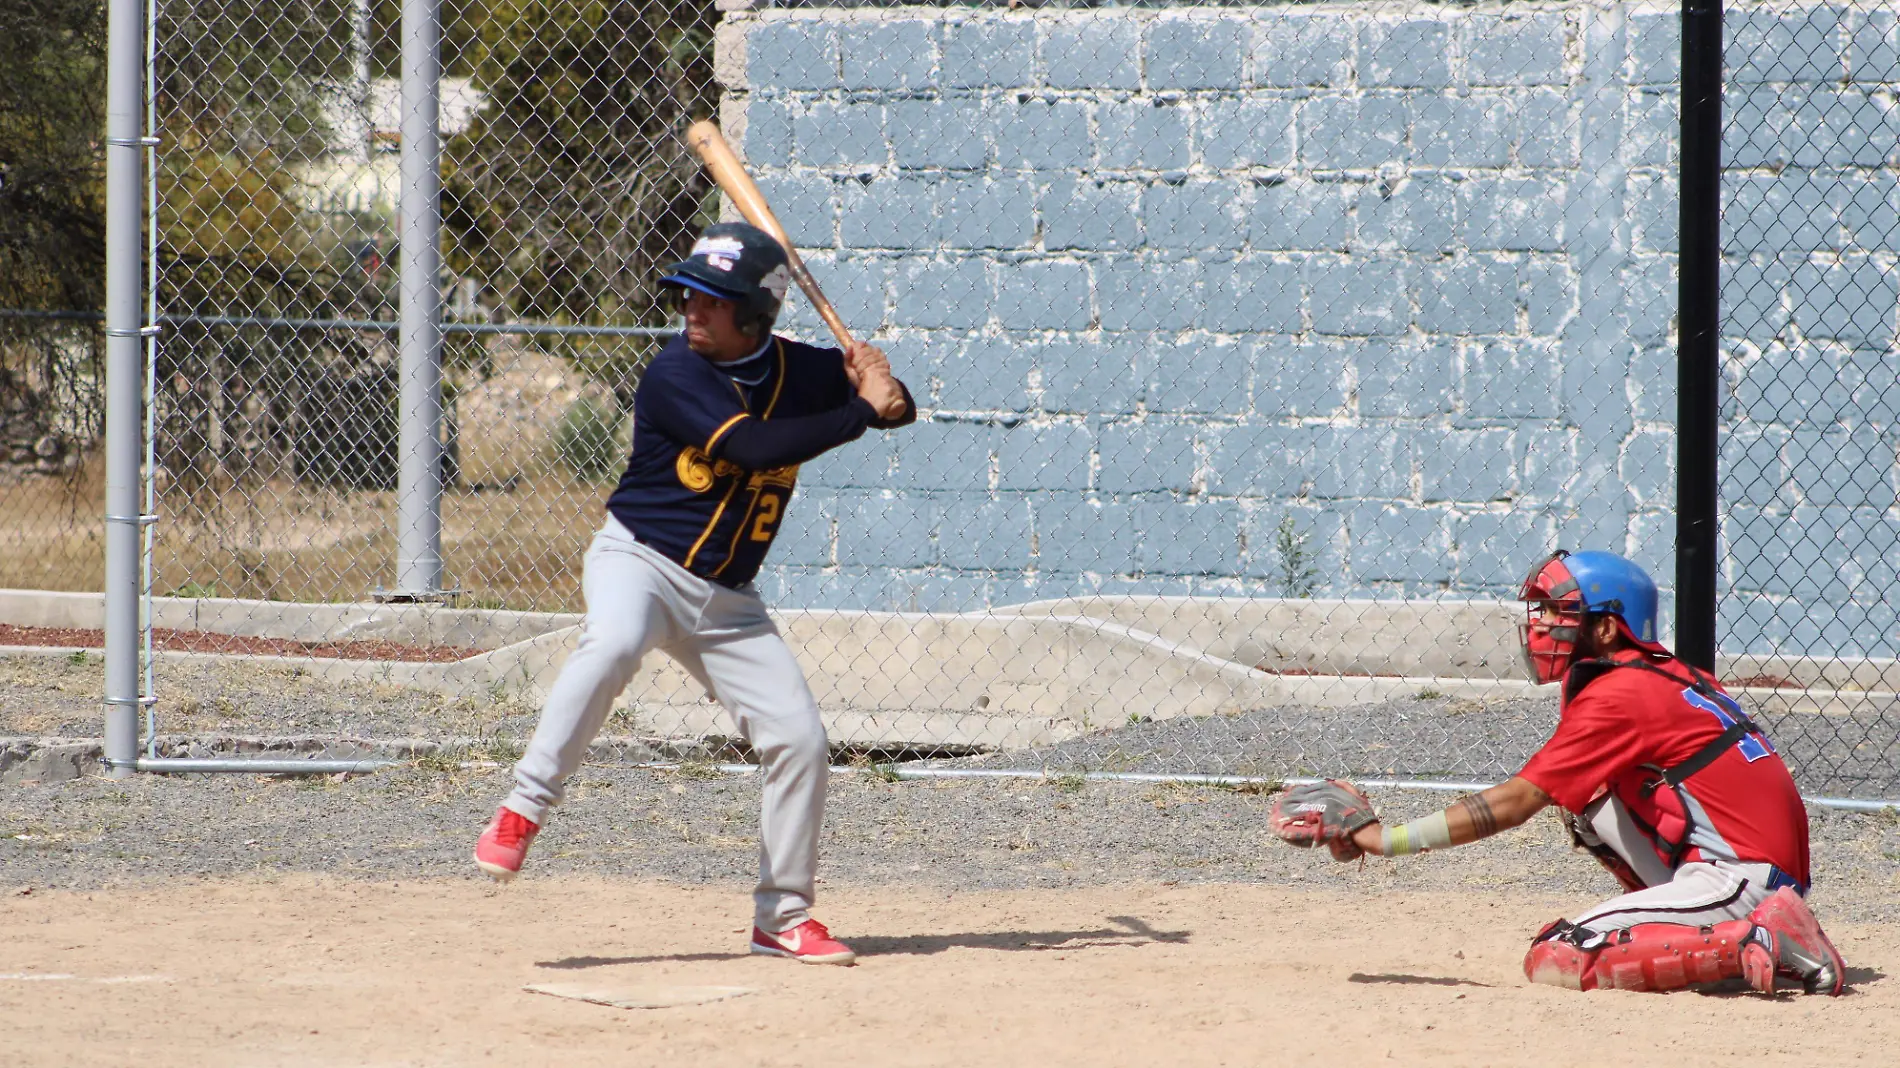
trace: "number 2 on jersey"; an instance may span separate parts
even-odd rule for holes
[[[749,540],[756,542],[771,542],[776,532],[776,527],[782,516],[784,498],[777,494],[768,492],[760,496]]]

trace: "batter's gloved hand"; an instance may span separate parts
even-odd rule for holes
[[[1340,780],[1329,781],[1292,787],[1276,796],[1269,811],[1269,823],[1275,834],[1289,844],[1305,848],[1326,844],[1335,859],[1343,862],[1357,859],[1365,853],[1352,839],[1354,832],[1378,820],[1369,798],[1350,783]]]

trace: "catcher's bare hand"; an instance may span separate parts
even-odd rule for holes
[[[1341,780],[1328,781],[1292,787],[1275,797],[1269,813],[1270,827],[1284,842],[1304,848],[1325,844],[1335,859],[1343,862],[1360,858],[1366,851],[1352,840],[1355,832],[1378,822],[1370,800],[1352,784]]]

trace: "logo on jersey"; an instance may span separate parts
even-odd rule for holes
[[[748,488],[761,489],[770,487],[791,488],[795,486],[800,465],[793,465],[753,472],[748,482]]]
[[[760,286],[771,293],[775,300],[783,300],[791,280],[791,274],[787,265],[782,264],[777,266],[760,281]]]
[[[715,460],[709,457],[696,446],[687,446],[681,450],[676,460],[676,475],[683,486],[696,493],[703,493],[712,489],[718,479],[732,477],[741,473],[743,469],[723,459]]]
[[[712,489],[718,480],[748,474],[746,470],[724,459],[713,459],[696,446],[687,446],[681,450],[676,460],[676,475],[683,486],[696,493],[705,493]],[[746,488],[757,490],[767,487],[792,488],[795,484],[800,465],[795,464],[761,471],[750,472]]]
[[[722,271],[730,272],[739,260],[743,251],[743,243],[735,238],[720,236],[700,238],[692,248],[689,257],[704,257],[709,265]]]

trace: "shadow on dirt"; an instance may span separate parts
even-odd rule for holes
[[[910,955],[932,955],[955,949],[977,949],[1010,952],[1062,951],[1155,944],[1187,944],[1192,932],[1158,930],[1137,917],[1113,916],[1105,918],[1111,926],[1082,930],[1054,931],[998,931],[924,935],[847,937],[847,942],[862,957]],[[661,962],[694,962],[739,959],[749,954],[729,952],[703,952],[642,956],[612,957],[579,956],[535,963],[537,968],[567,970]]]
[[[1491,988],[1491,984],[1449,977],[1423,976],[1397,973],[1368,974],[1364,973],[1354,973],[1348,976],[1347,982],[1365,984],[1456,986]]]

